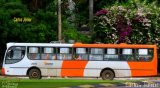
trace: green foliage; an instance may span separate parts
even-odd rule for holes
[[[75,0],[76,5],[75,8],[75,19],[76,17],[75,22],[77,28],[78,28],[83,25],[86,24],[88,24],[89,20],[89,14],[88,16],[89,12],[88,5],[88,1],[86,0],[79,0],[77,1]]]
[[[7,3],[6,3],[2,6],[6,9],[24,9],[24,5],[22,3],[18,2],[9,2]]]
[[[64,20],[62,24],[63,24],[63,28],[62,26],[63,32],[63,39],[64,37],[65,41],[74,40],[77,42],[90,43],[91,41],[92,40],[86,37],[89,37],[83,34],[79,33],[75,27],[76,26],[71,25],[67,20]]]
[[[62,24],[63,24],[62,30],[63,29],[64,29],[63,32],[63,36],[65,40],[69,40],[69,39],[73,40],[77,40],[78,36],[78,33],[73,25],[69,24],[69,23],[66,19],[65,22],[64,20]]]
[[[76,4],[74,9],[71,11],[69,10],[68,5],[69,5],[68,0],[64,0],[62,4],[62,17],[63,21],[62,24],[63,40],[64,38],[67,43],[69,39],[70,40],[74,40],[80,42],[86,43],[90,43],[91,42],[91,38],[88,38],[90,37],[82,33],[80,33],[76,30],[79,29],[80,29],[82,25],[87,24],[88,24],[88,8],[84,7],[85,6],[89,7],[86,5],[88,5],[88,1],[84,0],[73,0],[75,3]]]
[[[62,4],[62,32],[63,38],[67,41],[72,39],[73,40],[82,42],[87,43],[91,43],[91,41],[98,41],[106,43],[115,43],[119,38],[117,27],[116,29],[117,23],[117,16],[121,15],[124,19],[127,25],[131,24],[132,28],[131,34],[124,37],[132,43],[154,43],[160,40],[160,4],[160,0],[94,0],[94,13],[101,9],[107,9],[109,13],[99,16],[95,16],[94,23],[94,34],[92,35],[92,39],[87,35],[82,34],[76,31],[80,29],[82,25],[88,25],[89,19],[89,15],[88,17],[89,11],[88,7],[89,1],[87,0],[74,0],[75,4],[76,3],[74,12],[70,14],[67,8],[68,0],[64,0]],[[4,54],[6,43],[11,42],[48,42],[57,40],[57,34],[58,30],[57,25],[57,0],[38,0],[35,3],[34,0],[0,0],[0,45],[1,43],[0,49],[0,53],[3,52]],[[31,18],[31,22],[16,22],[14,18],[24,18],[26,17]],[[140,22],[133,22],[136,18],[137,13],[144,20]],[[75,19],[72,21],[68,18],[71,17],[75,15]]]
[[[39,9],[35,12],[33,12],[29,11],[27,6],[28,3],[22,2],[25,0],[0,0],[0,32],[0,45],[1,43],[0,50],[0,55],[3,56],[6,48],[6,43],[11,42],[48,42],[57,40],[57,15],[55,14],[56,12],[56,5],[55,1],[49,0],[44,0],[43,3],[44,1],[46,5],[42,5],[45,7],[43,9]],[[24,18],[28,18],[32,20],[29,22],[23,22]],[[19,18],[22,21],[14,21]],[[1,60],[0,62],[2,62]]]
[[[16,0],[15,2],[2,2],[4,3],[1,9],[0,10],[0,17],[1,25],[0,30],[3,31],[2,34],[3,39],[7,39],[8,40],[4,41],[5,43],[10,42],[49,42],[56,39],[57,21],[56,15],[52,11],[48,10],[46,12],[46,9],[41,9],[39,10],[35,13],[30,13],[27,9],[27,7],[23,4],[22,4],[20,0]],[[23,22],[13,22],[14,18],[20,18],[24,19],[22,18],[27,17],[32,19],[32,21],[27,23]],[[50,9],[49,5],[47,8],[48,9]],[[18,38],[16,37],[21,36]],[[52,4],[53,6],[53,3]]]

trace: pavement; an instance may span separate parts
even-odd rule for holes
[[[160,81],[145,81],[141,82],[128,82],[121,84],[117,84],[105,83],[93,85],[81,85],[73,87],[59,87],[62,88],[160,88]]]
[[[140,82],[127,82],[120,84],[105,83],[98,84],[94,85],[96,84],[92,85],[82,85],[70,87],[59,87],[62,88],[160,88],[160,77],[151,77],[147,78],[117,78],[114,80],[129,80],[127,81],[136,80],[144,80]]]

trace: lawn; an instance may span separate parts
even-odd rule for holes
[[[2,88],[11,88],[9,87],[16,88],[51,88],[66,87],[71,87],[81,85],[97,84],[103,83],[110,84],[122,84],[126,82],[127,82],[129,81],[115,80],[107,80],[103,81],[105,80],[88,79],[49,79],[33,80],[28,79],[12,78],[3,78],[3,79],[1,78],[0,80]]]

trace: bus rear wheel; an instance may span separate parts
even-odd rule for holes
[[[113,80],[115,76],[113,71],[109,70],[104,70],[101,75],[102,79],[105,80]]]
[[[30,70],[28,75],[30,79],[41,79],[41,73],[39,69],[32,69]]]

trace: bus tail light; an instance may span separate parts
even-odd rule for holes
[[[5,69],[3,67],[2,69],[1,72],[2,70],[2,75],[5,75]]]

